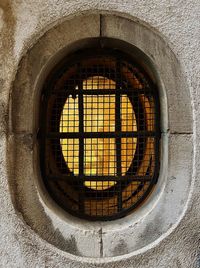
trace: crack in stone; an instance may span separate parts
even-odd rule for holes
[[[102,229],[101,227],[99,231],[100,241],[100,257],[103,257],[103,241],[102,234],[103,236]]]

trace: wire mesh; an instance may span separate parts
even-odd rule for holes
[[[47,94],[42,123],[43,125],[42,155],[44,159],[42,168],[46,186],[50,194],[60,206],[74,215],[93,220],[108,220],[122,217],[140,205],[151,191],[158,177],[159,165],[159,111],[157,91],[145,71],[123,55],[113,54],[104,50],[97,53],[84,53],[64,64],[45,87]]]

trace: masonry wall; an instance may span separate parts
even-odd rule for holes
[[[198,118],[200,114],[200,62],[200,32],[199,28],[200,18],[200,2],[187,0],[177,1],[127,1],[64,1],[38,0],[32,1],[0,0],[0,30],[1,34],[0,45],[0,184],[0,267],[139,267],[143,268],[152,267],[184,267],[200,267],[200,204],[199,200],[200,184],[200,153],[200,122]],[[127,249],[126,239],[120,239],[112,252],[112,237],[107,236],[104,242],[105,252],[108,252],[108,257],[97,254],[94,258],[90,256],[90,248],[97,244],[97,251],[101,253],[102,242],[98,235],[99,229],[90,239],[95,243],[90,245],[85,244],[81,245],[82,249],[87,248],[86,253],[82,255],[77,249],[89,232],[80,232],[81,239],[76,242],[72,236],[67,241],[60,241],[56,224],[52,222],[51,232],[44,231],[48,226],[49,219],[39,220],[37,229],[37,222],[25,216],[30,214],[37,215],[36,206],[29,207],[26,203],[27,199],[30,203],[38,202],[33,198],[26,199],[34,194],[28,186],[33,184],[31,176],[25,172],[30,163],[20,158],[21,154],[33,155],[33,138],[31,132],[26,132],[30,123],[25,114],[28,110],[27,103],[20,102],[22,96],[26,101],[26,79],[19,79],[20,74],[17,70],[24,68],[26,56],[31,50],[32,62],[37,70],[41,66],[36,64],[41,62],[41,55],[37,55],[34,51],[35,44],[40,45],[40,40],[44,40],[46,33],[58,25],[70,22],[67,26],[70,32],[70,23],[75,23],[77,17],[77,28],[82,26],[80,16],[89,16],[97,18],[100,14],[107,16],[118,16],[145,26],[160,37],[176,58],[182,76],[174,69],[173,79],[178,81],[182,78],[182,84],[176,103],[168,107],[168,111],[171,124],[169,129],[165,128],[165,133],[170,135],[171,153],[171,167],[174,163],[174,173],[170,174],[169,180],[173,180],[176,169],[184,171],[179,173],[179,183],[175,185],[179,192],[179,196],[184,196],[183,204],[177,213],[181,215],[173,225],[171,229],[162,230],[158,228],[161,224],[161,220],[144,230],[144,235],[141,239],[146,242],[156,233],[163,232],[163,236],[158,237],[144,250]],[[115,20],[111,27],[103,28],[104,33],[112,32],[114,36],[122,25]],[[95,35],[100,22],[99,18],[90,21],[95,24],[89,29],[90,35]],[[169,103],[177,94],[172,83],[168,93]],[[187,188],[187,195],[182,192],[182,178],[191,182]],[[27,67],[27,77],[32,77],[35,73],[30,73]],[[16,147],[15,143],[20,144],[21,151]],[[173,192],[173,187],[163,190]],[[172,203],[168,209],[175,210]],[[191,111],[191,115],[187,115],[186,111]],[[51,54],[50,48],[45,52]],[[163,55],[169,57],[164,50]],[[16,86],[18,80],[23,81]],[[181,108],[176,112],[176,106]],[[129,240],[135,239],[133,235]],[[65,31],[64,36],[69,36]],[[16,96],[16,88],[19,92]],[[41,46],[45,45],[41,41]],[[17,157],[22,162],[17,161]]]

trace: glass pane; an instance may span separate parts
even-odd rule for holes
[[[68,97],[65,103],[61,114],[60,121],[60,132],[78,132],[79,130],[79,122],[78,103],[78,95],[75,99],[71,97]]]

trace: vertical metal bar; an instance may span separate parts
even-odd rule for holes
[[[84,140],[83,136],[84,130],[84,115],[83,96],[83,92],[79,92],[78,96],[78,100],[79,118],[79,174],[80,178],[83,174],[84,176]],[[80,212],[84,212],[84,192],[83,194],[84,189],[84,185],[80,183],[79,186],[79,208]],[[81,76],[81,72],[80,67],[79,65],[79,72],[80,76],[78,86],[78,90],[82,90],[83,88]]]
[[[121,96],[119,91],[118,90],[120,87],[120,64],[121,63],[117,62],[116,71],[116,88],[115,107],[115,131],[118,133],[122,132],[121,131]],[[116,143],[116,151],[117,169],[117,176],[121,176],[121,138],[118,137],[115,139]],[[121,211],[122,209],[122,196],[121,181],[117,184],[119,184],[118,199],[118,211]]]
[[[159,174],[160,162],[160,151],[159,147],[161,135],[160,124],[160,105],[158,92],[159,92],[155,85],[152,85],[152,87],[154,90],[154,95],[153,93],[154,99],[154,130],[156,133],[154,137],[154,144],[155,162],[155,166],[153,182],[156,183],[157,183],[158,178]]]
[[[78,95],[79,97],[78,103],[79,105],[79,135],[80,133],[79,140],[79,176],[83,175],[84,173],[84,140],[83,135],[82,135],[84,131],[83,122],[83,95],[82,93]]]

